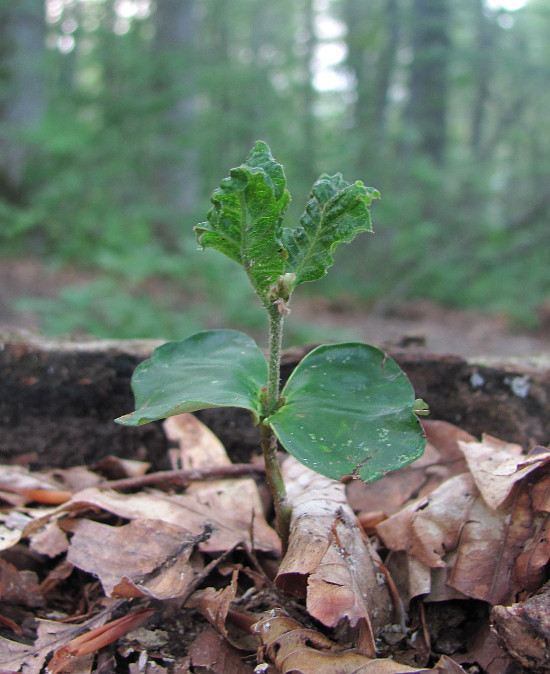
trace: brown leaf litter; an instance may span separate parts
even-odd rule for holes
[[[132,674],[204,672],[231,674],[254,672],[309,674],[397,674],[401,672],[480,673],[547,671],[550,640],[549,605],[546,570],[550,556],[550,451],[538,446],[525,455],[521,447],[487,437],[479,441],[447,423],[426,422],[427,452],[418,462],[373,484],[342,484],[318,475],[287,456],[281,466],[293,512],[288,550],[282,560],[280,542],[270,524],[271,511],[258,462],[235,472],[219,440],[190,414],[167,419],[164,430],[175,447],[169,450],[173,470],[152,475],[147,464],[111,458],[94,467],[34,473],[20,466],[0,466],[0,655],[0,670],[26,673],[113,672],[120,664]]]

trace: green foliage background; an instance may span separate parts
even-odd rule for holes
[[[192,226],[205,219],[211,193],[231,167],[239,165],[256,139],[265,139],[285,169],[292,200],[286,218],[299,219],[312,183],[319,174],[341,172],[348,181],[360,180],[380,190],[383,199],[372,206],[375,235],[361,236],[353,246],[339,252],[332,276],[303,291],[320,293],[365,307],[388,307],[407,298],[428,298],[447,305],[499,312],[524,325],[536,326],[538,309],[550,298],[548,252],[550,241],[550,8],[545,0],[532,0],[514,13],[478,0],[386,0],[278,0],[157,0],[0,0],[0,255],[37,256],[49,265],[71,265],[97,272],[97,280],[65,290],[53,301],[26,300],[23,306],[41,310],[49,333],[81,330],[103,336],[181,338],[201,327],[257,327],[263,319],[241,270],[208,251],[198,253]]]

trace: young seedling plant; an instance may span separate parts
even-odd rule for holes
[[[424,451],[425,439],[417,415],[427,414],[427,405],[414,397],[412,385],[400,367],[384,351],[364,343],[350,342],[319,346],[308,353],[299,363],[280,392],[280,372],[283,325],[295,287],[323,277],[333,262],[332,254],[339,243],[352,241],[358,232],[372,231],[369,205],[380,193],[359,181],[349,185],[340,174],[321,176],[314,184],[298,225],[287,226],[282,221],[290,200],[283,167],[275,161],[266,143],[257,141],[244,164],[232,170],[213,194],[207,220],[195,227],[200,246],[215,248],[242,266],[269,317],[268,359],[252,339],[239,331],[224,329],[202,331],[181,341],[167,343],[155,350],[150,359],[137,366],[131,381],[137,410],[116,420],[123,425],[136,426],[167,417],[212,407],[239,407],[249,410],[259,427],[267,480],[273,494],[277,528],[285,549],[289,533],[290,513],[277,455],[278,442],[299,461],[323,475],[344,481],[356,478],[371,482],[414,461]]]

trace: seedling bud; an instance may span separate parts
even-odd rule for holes
[[[296,273],[286,273],[278,277],[277,287],[279,296],[287,302],[294,287],[296,279]]]
[[[273,303],[278,305],[279,311],[282,315],[287,315],[289,311],[281,310],[281,302],[285,308],[294,287],[296,279],[296,273],[286,273],[279,276],[277,280],[277,283],[270,287],[269,292],[269,298]]]
[[[430,412],[429,407],[422,399],[416,399],[413,406],[413,412],[418,416],[428,416]]]

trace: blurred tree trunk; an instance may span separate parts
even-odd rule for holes
[[[316,149],[314,104],[315,106],[315,90],[313,84],[313,76],[312,67],[317,42],[314,27],[314,5],[313,0],[305,0],[303,10],[303,30],[306,37],[302,59],[303,98],[302,109],[302,136],[303,140],[300,165],[301,171],[301,178],[311,185],[316,178]]]
[[[447,133],[448,67],[450,56],[450,10],[448,0],[414,0],[412,8],[412,61],[410,73],[409,98],[406,114],[406,118],[412,131],[414,148],[431,159],[435,165],[440,166],[444,160]]]
[[[198,150],[195,131],[196,99],[195,85],[196,69],[195,53],[196,49],[197,22],[195,14],[196,0],[164,0],[156,3],[154,55],[160,67],[156,77],[156,85],[159,96],[168,102],[162,114],[163,132],[160,142],[163,149],[163,155],[171,155],[157,170],[158,188],[167,203],[180,213],[193,213],[196,209],[199,196],[199,189],[197,165]]]
[[[205,165],[203,172],[204,176],[219,175],[220,167],[225,167],[233,165],[233,153],[234,131],[233,116],[235,112],[232,104],[230,92],[234,76],[230,54],[230,33],[228,9],[226,0],[213,0],[210,10],[207,15],[208,28],[207,41],[209,48],[205,53],[209,70],[208,82],[205,82],[207,94],[210,100],[209,129],[205,129],[207,133],[208,155],[209,162]],[[213,181],[209,180],[209,189]]]
[[[486,16],[485,7],[483,0],[474,0],[475,24],[476,29],[475,46],[475,66],[473,74],[475,78],[474,89],[474,99],[471,116],[471,130],[470,145],[473,152],[477,157],[481,157],[483,132],[486,119],[486,114],[490,93],[490,81],[492,69],[492,58],[494,43],[494,23]]]
[[[344,19],[348,29],[346,39],[348,51],[347,63],[355,77],[356,97],[353,112],[356,137],[356,169],[360,175],[370,175],[369,180],[377,180],[372,174],[379,162],[382,153],[386,150],[387,114],[390,88],[394,74],[399,43],[400,21],[398,0],[390,0],[382,5],[362,0],[346,0],[344,8]]]
[[[45,28],[43,0],[0,0],[0,195],[15,203],[24,199],[24,172],[29,153],[28,133],[36,129],[42,120],[45,110],[44,75]]]
[[[373,98],[374,141],[377,148],[381,149],[379,144],[383,141],[385,135],[387,118],[387,108],[390,86],[396,63],[398,47],[399,47],[400,21],[398,4],[397,0],[388,0],[384,12],[384,16],[386,40],[380,51],[376,70],[375,87]]]

